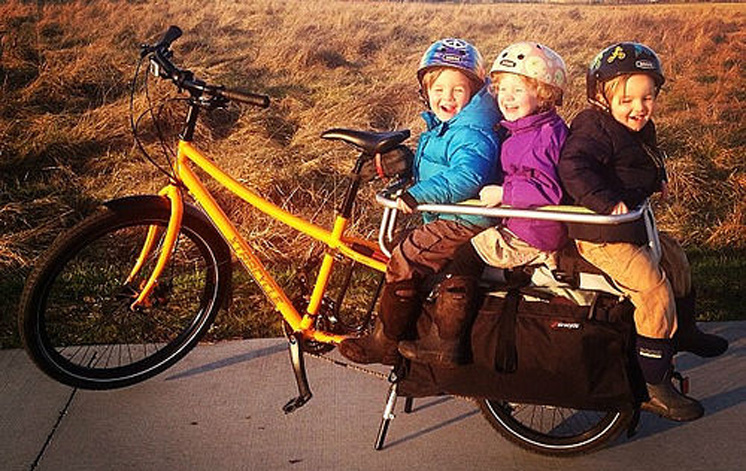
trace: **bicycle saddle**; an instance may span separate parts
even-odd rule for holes
[[[359,148],[365,153],[371,155],[382,154],[392,149],[405,140],[410,136],[410,130],[405,130],[386,132],[372,132],[335,128],[326,131],[321,134],[321,138],[333,140],[342,140]]]

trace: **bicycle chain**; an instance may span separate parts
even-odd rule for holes
[[[308,352],[303,353],[314,358],[322,360],[333,364],[333,365],[351,369],[352,370],[362,372],[369,375],[376,377],[380,379],[388,381],[389,375],[376,371],[361,367],[355,364],[346,362],[332,358],[330,358],[324,355]]]
[[[359,371],[385,381],[389,381],[390,374],[386,374],[361,367],[354,364],[331,358],[319,354],[308,352],[303,353],[314,358],[319,359],[340,367],[348,368],[355,371]],[[455,399],[471,403],[475,403],[475,398],[458,394],[451,394],[449,395]]]

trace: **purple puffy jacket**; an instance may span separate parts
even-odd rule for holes
[[[563,194],[558,175],[557,166],[563,144],[568,135],[568,127],[554,109],[546,112],[530,115],[513,122],[501,121],[501,125],[509,132],[509,136],[503,143],[500,156],[501,165],[504,173],[503,196],[503,204],[520,209],[526,209],[540,206],[561,204]],[[563,224],[558,222],[515,218],[504,221],[505,226],[521,239],[535,247],[545,251],[559,250],[566,242],[566,230]]]

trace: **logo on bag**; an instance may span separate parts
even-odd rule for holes
[[[554,330],[559,330],[563,329],[568,330],[577,330],[581,329],[581,324],[577,322],[573,322],[551,321],[550,327]]]

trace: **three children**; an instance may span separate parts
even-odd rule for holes
[[[409,213],[418,203],[455,203],[478,195],[486,206],[504,204],[521,209],[561,203],[564,189],[576,203],[601,214],[624,214],[658,191],[665,193],[667,178],[652,119],[658,94],[665,80],[657,54],[644,45],[628,42],[617,43],[599,52],[587,72],[587,97],[592,107],[578,114],[569,131],[554,109],[561,102],[566,80],[564,61],[552,50],[540,44],[523,42],[511,45],[499,54],[490,72],[495,98],[480,88],[485,78],[480,55],[472,45],[458,39],[434,42],[423,57],[417,75],[430,110],[422,115],[429,128],[421,136],[415,161],[415,184],[397,200],[397,208]],[[460,346],[479,275],[485,263],[502,268],[541,263],[553,266],[555,253],[567,241],[564,225],[555,222],[513,218],[482,231],[489,221],[477,218],[425,215],[426,224],[410,234],[392,253],[381,298],[380,321],[370,336],[344,341],[339,347],[343,355],[357,362],[395,364],[398,351],[407,358],[449,367],[464,362]],[[726,339],[701,332],[696,326],[690,269],[683,249],[665,233],[660,234],[662,257],[659,263],[646,245],[647,235],[642,221],[613,226],[570,224],[569,233],[582,257],[612,277],[634,303],[637,353],[650,398],[640,407],[676,421],[694,420],[703,414],[702,404],[675,389],[671,383],[673,354],[687,350],[705,358],[722,354],[729,347]],[[420,309],[418,286],[423,277],[441,271],[448,264],[448,276],[441,284],[440,295],[448,308],[436,314],[429,333],[416,341],[406,340]],[[500,156],[505,181],[499,184],[495,161],[500,142],[492,129],[501,117],[495,108],[495,99],[504,118],[499,122],[507,135]]]

